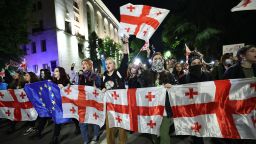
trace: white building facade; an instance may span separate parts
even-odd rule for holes
[[[71,64],[74,63],[79,67],[82,59],[89,57],[89,49],[88,38],[91,32],[95,31],[99,38],[104,38],[108,36],[116,42],[120,42],[120,39],[118,35],[118,27],[119,23],[117,20],[101,0],[35,0],[33,7],[33,25],[30,29],[31,33],[29,37],[30,43],[22,46],[23,49],[26,53],[25,59],[26,61],[28,70],[39,74],[40,69],[47,68],[51,69],[52,72],[57,65],[65,68],[69,72]]]

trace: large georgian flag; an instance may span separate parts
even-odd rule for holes
[[[207,82],[188,84],[176,86],[173,86],[169,92],[171,96],[170,97],[170,101],[172,108],[175,127],[176,133],[178,135],[194,135],[200,137],[218,137],[222,138],[243,139],[256,139],[256,79],[235,79],[233,80],[223,80]]]
[[[149,88],[127,89],[111,90],[106,92],[105,94],[107,98],[107,112],[109,124],[110,127],[120,127],[131,131],[143,133],[147,133],[159,135],[160,126],[161,124],[164,110],[166,91],[163,87],[151,87]]]
[[[38,115],[32,104],[29,100],[26,94],[23,89],[18,89],[16,90],[11,89],[7,90],[0,90],[0,118],[5,118],[14,121],[32,121],[36,119]]]
[[[96,124],[100,126],[101,127],[104,125],[105,121],[105,112],[106,114],[105,107],[105,99],[104,95],[100,90],[90,86],[78,85],[71,85],[61,90],[62,99],[63,117],[66,118],[75,118],[80,121],[78,122],[85,123]]]
[[[136,37],[145,40],[149,40],[150,38],[156,30],[167,15],[169,12],[169,10],[153,7],[145,5],[134,5],[130,3],[127,4],[120,7],[120,21],[119,32],[128,35],[136,35]]]
[[[256,10],[256,0],[242,0],[238,5],[231,9],[232,12],[238,11],[251,10]]]

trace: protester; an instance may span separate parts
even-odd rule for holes
[[[54,70],[53,82],[57,84],[60,89],[64,88],[66,86],[70,85],[70,83],[67,73],[66,73],[64,68],[62,67],[56,67]],[[57,144],[59,140],[58,141],[59,134],[60,136],[61,124],[55,124],[54,129],[54,131],[52,139],[51,144]],[[75,133],[78,134],[80,132],[79,123],[77,120],[73,119],[71,119],[75,122],[76,128],[76,129]]]
[[[92,86],[99,88],[101,87],[101,80],[100,76],[96,75],[98,74],[93,71],[93,64],[92,60],[88,59],[84,59],[82,62],[82,66],[83,72],[79,77],[79,83],[77,84],[81,85]],[[100,126],[95,124],[80,123],[79,125],[80,127],[81,132],[84,142],[84,144],[88,144],[91,141],[97,143],[99,138]],[[89,134],[88,127],[91,126],[92,126],[93,130],[93,136],[92,140],[89,139]]]
[[[141,85],[141,74],[145,69],[142,64],[139,64],[137,65],[133,63],[131,65],[130,63],[128,67],[127,78],[128,88],[139,88],[141,87],[140,83]]]
[[[164,69],[164,60],[162,54],[158,52],[157,52],[153,54],[152,59],[152,65],[150,69],[144,71],[141,75],[141,80],[142,78],[141,85],[143,87],[155,87],[162,86],[162,85],[166,88],[171,88],[173,84],[177,84],[178,82],[170,72]],[[169,133],[171,124],[171,113],[170,104],[168,96],[168,93],[166,93],[166,100],[165,107],[166,105],[165,113],[163,117],[162,123],[160,129],[160,144],[166,144],[166,142],[171,142]],[[159,143],[159,141],[155,135],[152,135],[152,139],[155,144]]]
[[[102,90],[103,92],[107,90],[116,89],[125,89],[125,81],[128,65],[128,47],[129,49],[128,43],[128,39],[124,39],[123,44],[123,51],[124,55],[120,66],[117,70],[115,61],[111,58],[107,58],[105,62],[106,62],[106,66],[107,70],[104,72],[103,77]],[[110,144],[115,144],[115,131],[118,131],[119,140],[119,144],[125,144],[127,139],[127,137],[126,130],[122,128],[109,128],[108,116],[106,113],[106,123],[107,143]]]
[[[224,79],[229,79],[244,78],[248,78],[255,77],[256,75],[256,47],[253,45],[248,45],[238,50],[237,55],[238,60],[236,64],[232,66],[226,71],[224,75]]]
[[[183,76],[182,81],[181,79],[182,84],[191,83],[199,82],[210,81],[212,80],[210,73],[202,70],[202,55],[198,52],[194,51],[190,53],[188,62],[189,64],[189,66],[188,73],[187,73]]]
[[[185,83],[181,81],[184,79],[182,79],[185,74],[183,67],[181,63],[176,63],[174,67],[173,74],[176,80],[180,83]]]
[[[167,70],[171,73],[172,73],[175,67],[174,67],[177,61],[174,57],[171,58],[166,60],[165,62],[166,66],[166,70]]]
[[[29,134],[29,136],[34,137],[36,136],[37,137],[41,138],[41,134],[45,126],[46,126],[47,120],[51,119],[47,117],[39,117],[38,115],[38,118],[34,128],[33,127],[33,131]],[[51,73],[49,69],[41,69],[40,71],[40,75],[39,80],[41,81],[48,80],[52,80]]]
[[[24,79],[26,84],[29,84],[39,81],[39,80],[35,73],[31,72],[25,72]],[[35,124],[36,121],[30,121],[32,122],[28,122],[29,128],[27,128],[27,130],[22,134],[24,135],[28,135],[35,132],[37,130],[34,128]]]
[[[215,80],[219,80],[223,79],[224,74],[227,69],[233,65],[233,56],[232,52],[231,54],[229,53],[225,53],[227,54],[222,55],[219,65],[215,66],[214,67],[211,73],[212,74],[212,78]]]

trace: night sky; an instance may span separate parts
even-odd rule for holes
[[[212,11],[213,15],[209,15],[209,23],[213,23],[218,25],[222,32],[220,37],[221,41],[221,45],[232,44],[236,43],[255,44],[256,40],[255,33],[256,35],[256,11],[244,11],[231,13],[233,12],[229,11],[241,1],[239,0],[206,0],[208,1],[202,0],[102,0],[114,15],[116,16],[117,20],[119,20],[119,7],[127,3],[148,5],[161,8],[169,9],[170,11],[169,15],[171,14],[178,15],[180,11],[182,11],[193,4],[195,8],[196,14],[200,14],[204,15],[206,11]],[[166,18],[151,38],[149,42],[160,49],[164,46],[161,41],[161,37],[163,26],[166,22]],[[188,4],[186,6],[179,4],[182,2],[186,2]],[[207,4],[213,8],[208,9]],[[193,18],[193,15],[189,16]]]

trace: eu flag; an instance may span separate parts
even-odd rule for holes
[[[39,81],[41,82],[36,82],[31,84],[27,84],[24,89],[29,99],[34,106],[40,117],[52,117],[55,123],[59,124],[61,123],[65,123],[70,121],[70,119],[64,118],[63,119],[63,114],[61,97],[60,90],[58,86],[54,83],[50,81]]]

